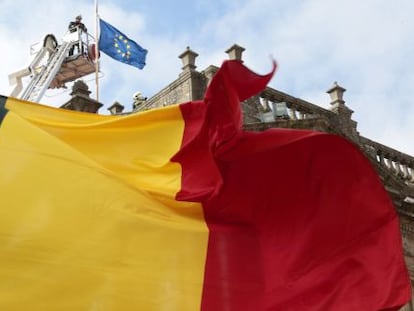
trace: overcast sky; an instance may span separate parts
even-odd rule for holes
[[[188,46],[199,54],[196,63],[198,71],[210,65],[219,66],[227,57],[225,50],[235,43],[247,48],[243,57],[247,66],[259,73],[267,73],[271,67],[270,55],[278,61],[279,69],[269,86],[327,108],[329,107],[329,97],[325,92],[336,81],[347,90],[345,96],[346,104],[354,110],[353,119],[358,122],[358,130],[362,135],[414,156],[414,105],[413,101],[414,75],[414,0],[408,0],[222,0],[142,0],[108,1],[100,0],[99,5],[100,16],[148,50],[147,66],[142,70],[117,62],[103,54],[101,58],[100,100],[106,105],[99,112],[106,113],[106,108],[116,100],[131,110],[133,92],[140,91],[148,98],[178,77],[182,66],[178,56]],[[0,59],[0,94],[9,95],[8,74],[28,66],[30,46],[52,32],[60,42],[70,21],[81,13],[90,33],[94,34],[94,0],[53,1],[49,0],[26,1],[20,0],[0,0],[0,39],[3,44]],[[69,100],[70,84],[68,90],[48,91],[41,102],[55,106]],[[95,88],[94,75],[83,78],[89,84],[94,96]]]

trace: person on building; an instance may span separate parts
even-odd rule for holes
[[[81,30],[86,33],[87,32],[87,28],[85,26],[82,22],[82,17],[83,16],[79,15],[77,17],[76,15],[75,21],[70,22],[69,27],[68,27],[70,32],[75,32],[77,27]]]
[[[82,22],[82,17],[83,16],[79,15],[77,17],[76,15],[75,21],[71,21],[69,24],[68,28],[69,32],[73,33],[74,32],[79,31],[79,40],[81,40],[81,36],[83,32],[86,33],[87,33],[87,29],[85,25]],[[81,51],[80,46],[80,42],[79,42],[76,44],[72,45],[72,46],[69,51],[69,56],[72,56],[76,45],[79,54]]]

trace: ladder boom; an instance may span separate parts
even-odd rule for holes
[[[25,100],[38,102],[42,97],[60,68],[63,62],[66,57],[68,51],[72,44],[71,42],[63,42],[57,49],[55,53],[51,56],[46,65],[41,69],[40,73],[37,73],[26,88],[21,97],[21,98]]]
[[[39,52],[36,55],[29,65],[29,66],[23,69],[8,75],[10,85],[15,85],[11,92],[10,96],[15,97],[19,95],[23,88],[22,78],[29,75],[33,72],[35,71],[39,64],[45,56],[48,49],[47,47],[43,46]]]
[[[46,35],[44,39],[42,48],[37,53],[28,67],[13,73],[9,75],[9,82],[13,86],[10,96],[17,97],[27,101],[39,102],[47,89],[64,87],[66,82],[70,82],[94,72],[96,68],[94,61],[98,61],[95,56],[91,55],[90,49],[93,44],[89,45],[93,38],[88,34],[83,32],[78,27],[67,32],[63,39],[62,44],[59,46],[53,34]],[[24,89],[22,78],[31,75]],[[77,54],[73,54],[75,47],[77,47]],[[87,41],[83,41],[83,36]]]

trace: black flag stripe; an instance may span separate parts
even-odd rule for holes
[[[1,125],[1,124],[4,118],[8,111],[5,107],[6,101],[7,101],[7,97],[3,96],[0,95],[0,127]]]

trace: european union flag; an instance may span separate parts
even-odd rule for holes
[[[108,23],[100,19],[100,26],[99,49],[106,54],[111,57],[119,61],[136,67],[142,69],[145,65],[145,61],[147,53],[147,50],[143,48],[134,41],[130,39],[125,35],[117,29]]]

